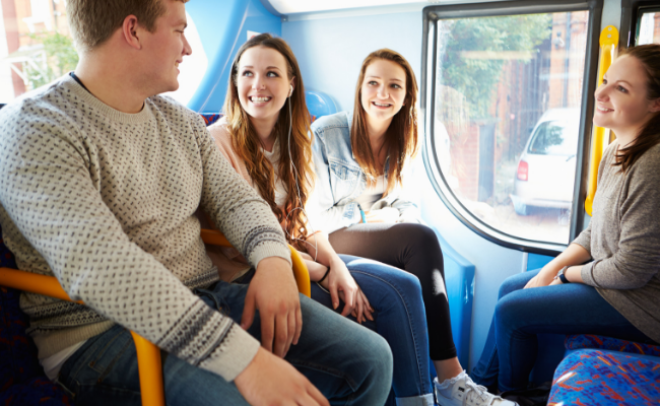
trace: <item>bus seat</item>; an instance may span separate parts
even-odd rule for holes
[[[565,343],[567,354],[555,371],[548,406],[555,406],[576,404],[610,406],[639,406],[656,405],[660,403],[660,346],[639,343],[593,335],[567,336]]]
[[[206,126],[209,126],[219,120],[223,115],[224,114],[218,113],[202,113],[199,115],[201,115],[205,122]]]
[[[46,377],[37,358],[37,350],[34,344],[25,331],[29,323],[27,316],[19,309],[19,301],[20,291],[0,286],[0,404],[5,405],[72,405],[72,399],[59,385],[55,384]],[[14,258],[2,241],[0,236],[0,268],[16,268]]]
[[[59,405],[72,405],[71,399],[60,386],[55,384],[46,377],[37,359],[37,349],[25,330],[29,322],[19,306],[19,289],[33,291],[66,300],[70,300],[55,278],[26,272],[18,271],[12,254],[0,238],[0,405],[29,405],[34,404]],[[138,364],[142,394],[142,404],[146,406],[160,406],[165,405],[160,361],[160,351],[155,345],[131,331],[137,348]],[[296,250],[290,246],[294,274],[300,292],[309,297],[311,293],[309,275],[307,268]],[[201,236],[205,243],[217,245],[230,246],[226,238],[219,231],[202,230]],[[33,281],[38,278],[38,283]]]
[[[475,267],[451,247],[451,246],[434,227],[435,233],[439,240],[443,255],[446,291],[450,309],[451,324],[453,337],[460,363],[465,366],[469,365],[469,349],[473,302]]]
[[[328,95],[324,93],[316,91],[305,91],[306,104],[311,117],[311,121],[313,122],[320,117],[333,114],[337,112],[337,106],[333,99]]]

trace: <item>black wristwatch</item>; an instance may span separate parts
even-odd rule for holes
[[[566,278],[565,273],[565,271],[570,267],[566,266],[565,266],[558,272],[557,276],[561,281],[563,284],[570,283],[570,281]]]

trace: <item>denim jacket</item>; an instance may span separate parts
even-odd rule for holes
[[[313,149],[313,159],[317,178],[313,194],[310,198],[307,207],[315,227],[328,233],[361,222],[361,217],[356,199],[364,192],[367,186],[366,176],[353,155],[350,136],[350,128],[352,121],[352,114],[348,112],[341,112],[329,116],[321,117],[312,124],[312,130],[314,134]],[[392,191],[370,207],[363,207],[364,211],[381,209],[387,207],[396,208],[400,214],[399,222],[419,222],[419,217],[417,205],[403,199],[401,185],[397,185]],[[405,165],[402,177],[405,183],[407,169],[411,165]],[[386,175],[389,164],[389,156],[384,168]]]

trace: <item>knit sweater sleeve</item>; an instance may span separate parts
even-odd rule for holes
[[[626,173],[620,191],[621,198],[617,212],[619,218],[604,218],[602,222],[604,234],[618,226],[619,232],[618,244],[612,255],[595,261],[583,266],[581,273],[585,283],[596,287],[614,289],[634,289],[644,287],[660,270],[660,218],[657,214],[660,192],[657,186],[660,182],[660,147],[656,146],[647,151]],[[619,171],[618,167],[609,170]]]
[[[43,258],[64,289],[73,300],[80,300],[103,316],[140,334],[164,350],[190,363],[218,374],[227,380],[233,380],[252,360],[260,344],[230,319],[207,306],[161,263],[129,239],[120,222],[101,198],[98,187],[99,165],[91,151],[95,147],[67,117],[25,102],[23,107],[9,106],[0,115],[0,200],[3,222],[8,220]],[[224,221],[221,226],[232,242],[247,248],[254,261],[266,254],[270,247],[282,243],[262,243],[253,232],[241,234],[240,229]],[[214,205],[216,219],[225,212],[238,211],[239,202],[247,202],[248,207],[262,205],[244,192],[238,197],[229,198],[229,205]],[[206,186],[205,198],[225,184],[232,186],[235,181],[215,179]],[[218,178],[232,169],[225,167],[209,174]],[[216,164],[217,159],[207,158],[208,162]]]
[[[248,183],[244,181],[223,156],[205,127],[202,119],[195,115],[192,119],[195,131],[200,147],[204,169],[204,180],[201,205],[218,229],[222,231],[235,248],[255,267],[262,259],[273,256],[278,256],[290,262],[290,253],[282,230],[270,207]]]

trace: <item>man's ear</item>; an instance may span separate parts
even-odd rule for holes
[[[128,15],[124,20],[121,28],[124,39],[129,46],[139,50],[142,48],[142,44],[140,42],[139,34],[141,27],[138,26],[138,22],[137,17],[133,15]]]

